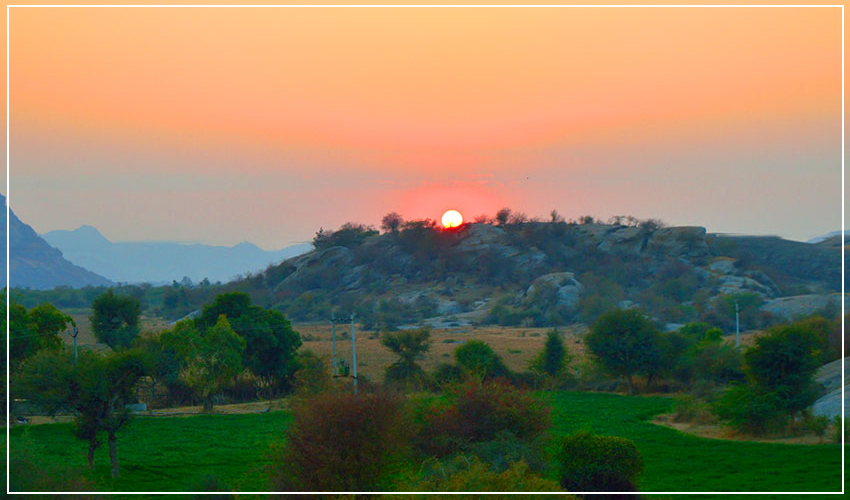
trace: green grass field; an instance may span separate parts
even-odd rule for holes
[[[545,394],[553,404],[554,434],[561,435],[583,428],[589,428],[600,434],[611,434],[633,439],[643,455],[647,467],[640,488],[644,491],[840,491],[840,454],[838,445],[794,445],[713,440],[696,437],[646,422],[655,415],[669,410],[673,400],[667,398],[622,396],[607,394],[558,392]],[[97,466],[91,478],[100,489],[106,491],[190,491],[199,489],[202,477],[212,475],[235,491],[260,491],[267,488],[264,469],[270,443],[280,440],[291,417],[284,412],[262,414],[210,415],[183,417],[138,417],[119,434],[119,455],[122,478],[113,481],[109,476],[108,453],[105,445],[97,451]],[[49,424],[11,429],[12,454],[17,446],[28,446],[34,451],[38,466],[85,468],[86,445],[71,435],[71,424]]]

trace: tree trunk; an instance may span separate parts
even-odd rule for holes
[[[117,440],[116,435],[114,431],[110,431],[108,434],[109,452],[113,478],[119,478],[119,473],[117,451]]]
[[[211,413],[213,410],[213,399],[212,395],[208,395],[210,396],[205,396],[203,402],[203,412],[207,413]]]
[[[96,436],[89,438],[89,443],[88,458],[89,468],[94,470],[94,462],[95,450],[99,447],[100,443]]]
[[[651,389],[655,378],[655,374],[650,372],[647,376],[646,393],[651,392]]]
[[[631,375],[628,375],[626,378],[628,394],[630,395],[634,395],[634,389],[633,380]]]

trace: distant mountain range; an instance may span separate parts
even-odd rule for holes
[[[89,285],[99,286],[113,284],[110,280],[72,263],[64,258],[62,252],[52,247],[45,241],[28,225],[23,223],[11,209],[9,215],[9,251],[10,285],[14,287],[40,289],[47,289],[63,285],[78,287]],[[0,252],[2,263],[2,276],[4,285],[6,280],[6,252]],[[0,230],[5,236],[6,226],[5,213],[0,219]],[[5,209],[6,197],[0,194],[1,207]]]
[[[186,244],[174,242],[111,242],[92,226],[84,225],[74,230],[54,230],[43,235],[44,240],[60,250],[71,261],[117,282],[132,283],[170,283],[174,280],[179,282],[185,277],[196,283],[205,278],[212,282],[232,280],[248,272],[255,272],[294,256],[310,251],[314,247],[307,243],[295,245],[276,251],[266,251],[251,243],[244,242],[231,247],[200,244]]]

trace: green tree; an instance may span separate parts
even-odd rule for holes
[[[612,375],[623,377],[627,383],[629,394],[634,394],[633,376],[641,373],[652,374],[660,366],[661,352],[658,340],[660,333],[647,317],[637,310],[632,309],[626,310],[615,309],[600,316],[585,339],[587,345],[593,359]]]
[[[233,292],[217,295],[212,303],[204,307],[195,323],[202,332],[213,326],[221,315],[225,315],[233,330],[246,341],[243,353],[242,364],[253,372],[262,382],[270,399],[281,390],[290,390],[292,386],[292,378],[298,367],[296,356],[297,350],[302,344],[300,336],[292,327],[288,319],[278,311],[264,309],[251,303],[250,295],[239,292]]]
[[[242,355],[245,348],[245,340],[234,332],[225,316],[221,315],[215,325],[204,332],[190,337],[192,348],[189,363],[183,373],[184,380],[203,398],[203,410],[210,413],[213,409],[213,397],[237,375],[242,371]]]
[[[495,353],[489,345],[482,341],[478,340],[470,340],[458,347],[454,352],[454,356],[459,365],[463,367],[466,372],[481,379],[488,378],[507,377],[510,373],[499,356]]]
[[[133,340],[139,334],[140,304],[138,299],[125,295],[116,295],[111,288],[105,293],[97,297],[92,303],[93,313],[90,317],[93,331],[98,341],[105,343],[113,349],[125,348],[130,346]]]
[[[555,328],[547,332],[547,338],[543,349],[539,354],[532,362],[532,370],[545,374],[551,377],[557,377],[563,373],[571,360],[560,334]]]
[[[29,311],[23,306],[11,300],[9,312],[10,321],[9,326],[11,352],[10,356],[13,368],[20,364],[24,359],[43,349],[61,349],[63,343],[59,334],[69,326],[74,324],[72,318],[60,311],[51,304],[47,303],[40,304]],[[5,301],[3,307],[3,318],[5,321]]]
[[[746,370],[748,377],[758,386],[770,392],[774,392],[786,410],[793,414],[803,410],[813,403],[817,396],[816,388],[813,379],[814,373],[820,365],[820,351],[824,340],[816,329],[805,323],[796,323],[771,329],[767,334],[756,338],[754,345],[745,352]]]
[[[142,353],[136,350],[127,350],[105,354],[84,350],[75,363],[71,353],[66,350],[42,350],[24,363],[16,384],[22,395],[49,413],[54,414],[63,409],[76,411],[74,432],[77,436],[89,443],[88,464],[93,469],[95,450],[100,446],[99,432],[107,432],[112,477],[119,477],[117,441],[117,432],[126,424],[131,416],[125,405],[133,401],[133,388],[137,382],[147,371]]]
[[[416,383],[421,382],[424,373],[422,369],[416,362],[430,347],[430,332],[426,329],[418,329],[387,333],[381,337],[380,343],[399,357],[397,361],[386,368],[386,381]]]

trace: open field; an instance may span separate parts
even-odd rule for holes
[[[591,428],[598,433],[623,436],[634,440],[643,455],[647,469],[639,489],[647,491],[835,491],[840,489],[840,457],[838,445],[796,445],[704,439],[650,423],[653,416],[669,411],[673,399],[658,397],[629,397],[610,394],[556,392],[543,394],[553,405],[553,435],[560,436],[582,428]],[[256,491],[265,489],[266,454],[271,443],[280,440],[290,420],[288,411],[256,414],[205,415],[182,417],[138,417],[118,436],[122,478],[110,480],[106,449],[98,449],[96,470],[90,476],[100,489],[122,491],[184,491],[198,488],[202,477],[212,475],[234,490]],[[65,467],[85,469],[85,444],[72,436],[70,423],[20,426],[11,430],[13,457],[16,446],[28,446],[35,452],[38,468]]]
[[[495,352],[500,355],[512,371],[527,371],[529,363],[543,348],[548,328],[484,326],[462,327],[431,330],[431,346],[419,364],[427,371],[432,371],[441,363],[454,363],[453,351],[463,343],[473,339],[482,340],[492,347]],[[355,336],[358,364],[358,375],[366,375],[371,381],[383,381],[385,367],[397,360],[396,356],[380,344],[379,332],[361,331],[355,323]],[[332,352],[331,325],[302,324],[293,326],[302,336],[304,347],[330,359]],[[579,337],[587,330],[582,324],[559,329],[564,333],[565,345],[576,361],[584,359],[584,347]],[[351,365],[351,344],[348,325],[337,325],[337,355]],[[344,340],[339,340],[342,332],[347,336]]]
[[[62,311],[73,318],[79,330],[77,341],[79,346],[98,350],[107,349],[106,344],[98,343],[94,335],[89,318],[92,313],[91,309],[66,309]],[[141,316],[140,320],[141,326],[141,332],[158,332],[170,328],[168,320],[157,317],[153,317]],[[73,339],[66,331],[59,335],[67,345],[73,345]]]

